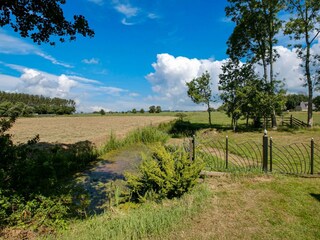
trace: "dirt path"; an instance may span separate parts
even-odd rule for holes
[[[110,182],[124,179],[124,172],[129,171],[135,171],[138,165],[141,160],[141,152],[147,151],[147,148],[144,146],[135,146],[121,151],[110,154],[105,158],[99,161],[90,169],[81,174],[78,179],[81,185],[83,185],[85,189],[89,194],[91,202],[89,208],[90,212],[100,214],[108,202],[108,191],[110,188]]]

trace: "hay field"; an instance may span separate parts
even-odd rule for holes
[[[123,137],[130,131],[136,128],[151,125],[158,125],[159,123],[166,122],[173,120],[176,117],[166,116],[87,116],[85,117],[49,117],[27,118],[19,118],[9,132],[13,137],[14,142],[19,143],[25,142],[38,134],[40,135],[40,141],[45,142],[74,143],[80,141],[88,140],[94,143],[98,146],[102,144],[112,132],[119,137]]]

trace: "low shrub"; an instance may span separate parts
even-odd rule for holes
[[[158,144],[151,148],[151,154],[143,156],[143,159],[139,167],[139,174],[126,173],[127,184],[130,190],[131,201],[139,202],[143,202],[147,200],[160,200],[166,198],[172,199],[173,198],[182,196],[186,192],[190,190],[195,185],[203,166],[200,158],[195,161],[190,161],[189,154],[182,148],[177,149],[170,147],[165,147],[159,144]]]

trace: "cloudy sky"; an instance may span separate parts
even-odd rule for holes
[[[141,108],[148,109],[150,105],[161,105],[162,109],[181,110],[201,109],[201,106],[194,105],[186,94],[186,83],[206,71],[211,72],[213,92],[218,93],[218,77],[221,65],[226,59],[226,42],[233,29],[234,25],[225,18],[224,8],[227,4],[225,0],[214,1],[210,0],[102,0],[68,0],[63,8],[69,19],[74,14],[84,14],[95,32],[95,37],[91,39],[79,36],[75,42],[58,43],[55,47],[35,44],[29,39],[24,39],[7,27],[0,29],[0,91],[11,91],[74,99],[77,103],[77,110],[87,112],[102,109],[116,111],[125,111],[134,108]],[[294,49],[288,49],[286,39],[280,35],[281,40],[276,48],[281,56],[275,67],[279,79],[285,79],[286,87],[290,93],[306,93],[306,89],[302,86],[301,73]],[[313,47],[313,51],[319,51],[320,46],[318,40]]]

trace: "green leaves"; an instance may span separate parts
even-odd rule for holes
[[[194,103],[199,104],[203,103],[207,106],[207,110],[209,115],[209,123],[211,126],[211,118],[210,111],[211,113],[210,103],[212,99],[212,91],[210,85],[210,75],[207,70],[206,72],[202,74],[202,76],[195,78],[191,81],[186,83],[188,90],[187,95],[191,98]]]
[[[134,174],[126,173],[127,183],[131,191],[131,201],[143,202],[147,200],[160,200],[166,198],[180,197],[191,188],[195,185],[196,181],[203,166],[199,160],[192,162],[189,159],[189,155],[184,149],[169,149],[159,144],[151,149],[151,154],[147,156],[143,156],[143,160],[139,168],[139,174]]]
[[[52,36],[58,37],[59,42],[64,42],[67,35],[70,40],[75,40],[77,34],[92,37],[94,36],[94,31],[90,28],[86,19],[81,15],[74,15],[73,22],[66,20],[61,6],[67,2],[64,0],[33,0],[29,1],[21,0],[16,0],[14,1],[2,1],[0,12],[0,26],[2,27],[8,25],[12,27],[14,31],[19,33],[21,37],[30,37],[35,42],[39,44],[44,43],[50,43],[51,45],[55,45],[56,39],[52,40]]]

